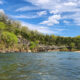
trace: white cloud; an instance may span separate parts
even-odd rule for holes
[[[45,9],[49,9],[50,10],[51,9],[60,8],[60,5],[62,8],[62,6],[66,7],[64,6],[73,6],[78,5],[76,4],[80,1],[78,0],[36,0],[38,1],[34,0],[25,0],[31,2],[32,4]],[[57,7],[56,8],[56,6],[57,6]]]
[[[20,15],[14,16],[16,15],[11,15],[12,18],[16,18],[20,19],[21,18],[28,19],[37,18],[39,16],[35,15],[31,15],[25,16],[27,15]]]
[[[45,29],[49,27],[45,27],[41,26],[40,29]]]
[[[48,0],[37,0],[37,2],[36,0],[37,4],[41,4],[48,3],[50,1]]]
[[[52,15],[54,16],[50,16],[47,21],[44,21],[39,24],[44,24],[50,26],[54,25],[55,24],[59,24],[59,19],[60,21],[61,17],[60,15]]]
[[[21,18],[28,19],[37,18],[47,14],[47,12],[45,11],[41,11],[34,14],[28,15],[11,15],[12,18],[16,18],[20,19]]]
[[[78,12],[75,13],[70,15],[67,15],[62,18],[64,19],[71,19],[75,22],[73,23],[79,26],[80,26],[80,13]]]
[[[56,8],[56,10],[52,10],[51,9],[50,14],[57,14],[59,12]]]
[[[28,11],[35,10],[39,10],[40,8],[32,6],[26,6],[16,9],[16,12],[23,11]]]
[[[36,14],[40,16],[47,15],[47,11],[40,11],[42,12],[39,12]]]
[[[76,24],[80,24],[79,21],[80,23],[80,16],[78,16],[78,19],[76,13],[80,13],[80,0],[36,0],[38,1],[34,0],[24,0],[30,2],[37,7],[42,8],[40,9],[45,9],[46,10],[47,9],[50,13],[51,14],[55,14],[53,15],[60,14],[58,15],[62,16],[62,13],[67,13],[65,12],[74,13],[75,17],[76,18],[74,18],[70,15],[67,16],[69,17],[74,20],[74,21]],[[43,24],[47,24],[52,25],[53,24],[54,25],[55,22],[56,24],[59,23],[59,20],[55,20],[53,19],[51,22],[51,24],[49,18],[52,16],[49,16],[48,20],[44,21],[43,20]],[[63,15],[66,16],[68,15]],[[54,23],[53,22],[54,20]]]
[[[70,22],[66,20],[62,21],[66,24],[70,24]]]
[[[22,23],[23,26],[29,26],[27,27],[31,30],[36,30],[42,33],[47,34],[53,34],[55,32],[50,30],[49,31],[48,27],[46,28],[43,26],[36,25],[23,22]]]
[[[53,29],[53,30],[48,27],[37,25],[31,24],[24,22],[22,22],[23,27],[24,26],[26,26],[31,30],[36,30],[42,33],[47,34],[58,34],[63,31],[65,30],[63,29]]]
[[[77,3],[73,2],[68,2],[63,4],[66,6],[77,6]]]
[[[80,13],[78,11],[78,13],[71,15],[71,17],[74,21],[75,24],[79,26],[80,26]]]
[[[0,15],[1,13],[4,14],[5,13],[3,9],[0,9]]]

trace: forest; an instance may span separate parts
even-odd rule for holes
[[[36,51],[40,46],[44,47],[42,46],[48,46],[46,47],[51,46],[55,46],[53,45],[57,46],[61,47],[62,46],[66,46],[60,50],[65,51],[63,50],[67,51],[71,51],[80,50],[80,37],[79,35],[74,37],[70,37],[56,36],[54,34],[50,35],[41,33],[35,30],[35,31],[28,29],[27,24],[26,26],[22,26],[21,23],[21,22],[11,19],[7,16],[4,14],[0,13],[0,51],[9,51],[10,49],[10,52],[15,50],[16,52],[23,51],[28,52],[28,50],[34,51],[34,50]]]

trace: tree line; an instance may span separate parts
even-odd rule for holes
[[[0,49],[1,48],[5,47],[6,48],[18,46],[18,44],[19,38],[17,37],[21,36],[21,38],[26,40],[30,42],[29,46],[27,46],[31,49],[33,49],[37,47],[37,46],[42,44],[48,46],[48,45],[52,46],[53,45],[62,46],[66,46],[66,49],[70,50],[75,49],[79,50],[80,48],[80,36],[72,37],[55,36],[54,34],[50,35],[46,34],[43,34],[37,31],[29,30],[28,27],[24,26],[23,27],[19,21],[16,21],[9,18],[4,14],[0,13],[0,47],[1,45]],[[24,45],[23,46],[23,47],[27,45],[26,44]]]

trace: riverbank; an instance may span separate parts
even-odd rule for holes
[[[36,51],[38,50],[33,51],[29,50],[21,50],[15,49],[17,50],[0,50],[0,53],[12,53],[17,52],[15,53],[20,53],[24,52],[29,53],[34,52],[32,53],[39,52],[50,52],[57,51],[61,51],[59,50],[50,50],[46,51],[48,50],[40,51]]]
[[[36,45],[38,46],[34,48],[30,48],[30,46],[26,46],[28,47],[24,46],[26,47],[20,45],[18,44],[17,46],[13,47],[7,47],[9,48],[4,47],[0,48],[0,53],[15,53],[13,52],[17,53],[21,52],[20,53],[24,52],[27,53],[34,52],[32,53],[43,52],[48,52],[61,51],[65,51],[76,52],[80,52],[80,50],[74,49],[69,49],[65,46],[59,46],[51,45],[53,46],[47,45]]]
[[[7,49],[3,50],[0,50],[0,53],[30,53],[34,52],[32,53],[43,52],[52,52],[59,51],[63,51],[68,52],[66,51],[73,52],[80,52],[80,51],[75,50],[77,51],[73,50],[71,51],[69,50],[62,50],[58,49],[50,50],[40,50],[39,52],[39,48],[37,51],[37,49],[33,50],[27,49],[29,50],[19,49],[13,49],[15,50],[11,49],[13,50]]]
[[[74,52],[79,52],[80,54],[80,51],[76,51]]]

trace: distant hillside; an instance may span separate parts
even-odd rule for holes
[[[6,14],[0,13],[0,51],[9,51],[9,49],[11,53],[11,51],[15,51],[17,52],[22,51],[29,52],[31,49],[31,51],[35,51],[40,50],[41,46],[43,46],[41,47],[45,46],[49,47],[50,50],[50,46],[56,45],[54,46],[58,46],[62,47],[60,46],[64,46],[66,47],[60,49],[64,50],[77,50],[75,49],[79,50],[80,48],[80,36],[74,37],[63,37],[52,35],[45,35],[41,33],[40,33],[37,31],[33,31],[28,29],[28,27],[26,27],[27,25],[26,26],[22,26],[20,22],[19,21],[15,21],[8,18],[8,16],[4,15]],[[52,47],[51,49],[53,49]]]

